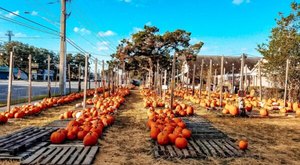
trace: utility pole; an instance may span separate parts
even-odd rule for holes
[[[84,92],[83,105],[83,109],[87,108],[86,107],[86,102],[87,88],[87,83],[88,69],[88,53],[85,57],[85,69],[84,84]]]
[[[95,62],[95,92],[96,96],[98,92],[97,90],[98,78],[97,69],[98,71],[98,60],[96,57]]]
[[[32,61],[32,56],[30,53],[28,59],[29,60],[29,64],[27,65],[29,65],[28,72],[28,83],[29,81],[28,90],[28,103],[31,103],[32,93],[32,80],[31,82],[32,76],[32,68],[31,70],[32,64],[31,65]]]
[[[9,81],[8,88],[7,103],[7,111],[10,112],[11,96],[12,83],[13,71],[13,61],[14,49],[14,47],[12,52],[10,52],[9,70],[9,79],[8,83]]]
[[[193,70],[192,83],[192,94],[194,97],[195,89],[195,75],[196,67],[195,62],[193,66]]]
[[[199,89],[199,98],[201,97],[201,93],[202,83],[203,76],[202,78],[203,74],[203,70],[204,60],[203,58],[201,62],[200,76]]]
[[[65,84],[66,80],[66,0],[61,0],[61,10],[60,27],[60,64],[59,66],[60,70],[59,75],[59,79],[60,93],[61,95],[65,95],[66,93],[66,88]]]
[[[286,68],[285,83],[284,98],[284,107],[286,107],[286,103],[287,91],[288,79],[289,65],[289,59],[287,59],[286,62]]]
[[[170,107],[171,111],[173,109],[172,105],[173,105],[174,96],[174,92],[175,78],[174,79],[175,75],[175,71],[176,57],[176,53],[175,51],[173,58],[172,69],[171,82],[170,86],[171,88],[170,103]]]
[[[71,94],[71,71],[70,64],[68,64],[68,71],[69,85],[69,94]]]
[[[222,101],[223,87],[223,77],[224,71],[223,73],[224,69],[223,70],[224,66],[224,56],[222,56],[221,59],[221,73],[220,88],[220,107],[222,107]]]
[[[78,92],[82,91],[81,90],[81,63],[79,63],[78,70]]]
[[[11,42],[12,35],[13,37],[14,35],[12,31],[6,31],[8,32],[4,35],[8,36],[8,42]]]
[[[51,90],[50,77],[50,61],[51,59],[49,54],[48,57],[48,96],[50,99],[51,95]]]

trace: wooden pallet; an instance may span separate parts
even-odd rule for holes
[[[24,151],[30,148],[38,143],[48,141],[51,133],[55,131],[56,129],[57,128],[43,127],[45,128],[35,127],[28,127],[30,128],[26,128],[14,133],[1,137],[0,138],[0,153],[10,155],[16,155],[20,152]]]
[[[154,150],[154,155],[157,159],[159,157],[166,158],[194,158],[203,159],[207,157],[219,157],[223,158],[232,157],[239,157],[243,155],[242,151],[240,151],[232,141],[228,139],[193,139],[195,138],[188,140],[188,147],[185,149],[179,149],[174,145],[160,146],[162,145],[155,144],[154,147],[153,152]]]
[[[34,154],[21,162],[21,164],[27,165],[28,164],[58,164],[56,165],[64,164],[77,165],[82,164],[87,165],[92,164],[95,157],[100,147],[96,146],[89,147],[79,146],[72,146],[70,145],[68,146],[50,145],[39,150]]]

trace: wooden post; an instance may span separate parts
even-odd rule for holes
[[[101,78],[102,82],[103,93],[103,97],[105,97],[105,89],[106,91],[105,86],[105,78],[104,65],[104,60],[102,60],[102,74]]]
[[[244,64],[245,56],[243,53],[241,60],[241,68],[240,83],[240,89],[238,90],[244,90],[244,79],[243,81],[244,73]]]
[[[32,67],[31,69],[32,65],[32,56],[30,53],[28,59],[29,60],[29,64],[28,75],[28,83],[29,81],[28,88],[28,103],[31,103],[32,93]]]
[[[11,97],[12,82],[13,74],[13,61],[14,49],[14,47],[12,52],[10,52],[10,56],[9,71],[9,75],[8,88],[7,103],[7,111],[11,112],[10,111]]]
[[[81,90],[81,63],[79,63],[78,70],[78,92],[82,91]]]
[[[213,70],[215,71],[214,74],[214,78],[213,82],[214,86],[213,87],[213,91],[216,91],[217,86],[216,82],[217,76],[217,69]]]
[[[210,63],[209,72],[207,84],[208,96],[210,100],[211,90],[211,84],[212,70],[212,59],[210,59]]]
[[[204,59],[202,59],[200,72],[200,76],[199,89],[199,99],[201,96],[202,82],[203,76],[203,71]]]
[[[84,92],[83,105],[83,109],[87,108],[86,107],[86,100],[87,90],[87,86],[88,72],[88,55],[89,57],[88,53],[85,57],[85,69],[84,84]]]
[[[245,89],[247,92],[248,86],[248,78],[247,73],[248,75],[247,70],[247,63],[245,66],[245,87],[246,85]]]
[[[160,89],[158,85],[159,85],[160,78],[159,71],[159,66],[160,68],[159,63],[157,60],[157,65],[156,78],[157,79],[156,82],[157,93],[159,94],[160,91],[158,90]]]
[[[223,76],[224,72],[223,74],[224,68],[223,70],[224,66],[224,56],[222,56],[221,59],[221,73],[220,88],[220,107],[222,107],[222,101],[223,87]]]
[[[91,88],[91,83],[90,79],[91,71],[90,72],[91,69],[89,63],[88,64],[88,85],[90,90]]]
[[[111,71],[108,67],[107,77],[108,85],[108,96],[110,96],[111,92],[111,79],[110,81],[111,75],[110,76],[111,72]]]
[[[196,66],[194,62],[193,69],[192,82],[192,95],[194,95],[195,91],[195,76]]]
[[[289,59],[287,59],[286,62],[286,68],[285,83],[284,98],[284,107],[286,107],[286,103],[287,91],[288,79],[289,65]]]
[[[51,59],[49,54],[48,57],[48,96],[50,99],[51,95],[51,89],[50,76],[50,63]]]
[[[189,66],[187,62],[187,70],[186,83],[186,90],[188,94],[189,92],[189,87],[188,89],[189,81]]]
[[[262,82],[261,69],[261,62],[260,60],[258,65],[259,69],[258,67],[259,72],[258,70],[259,78],[259,93],[260,101],[262,101]]]
[[[99,75],[101,75],[100,69],[98,69],[98,73],[96,73],[100,76],[99,77],[102,77]],[[100,87],[101,83],[98,83],[98,89]]]
[[[165,70],[164,73],[164,85],[168,84],[167,83],[167,70]],[[163,98],[164,96],[163,100],[165,100],[166,93],[166,89],[164,89],[164,91]]]
[[[232,65],[232,88],[231,93],[234,94],[234,62]]]
[[[94,74],[95,78],[94,82],[95,80],[95,92],[96,96],[98,93],[97,89],[98,85],[97,87],[98,83],[98,72],[97,74],[98,68],[98,60],[96,57],[95,62],[95,73]]]
[[[175,64],[176,60],[176,53],[175,51],[173,58],[172,69],[171,82],[170,86],[171,90],[170,99],[170,107],[171,111],[173,109],[172,104],[173,106],[174,94],[174,87],[175,83],[174,82],[175,78],[174,80],[175,74],[175,66],[176,62]]]
[[[68,64],[68,70],[69,84],[69,94],[71,94],[71,71],[70,64]]]
[[[178,86],[179,83],[179,70],[177,68],[176,73],[176,82]]]

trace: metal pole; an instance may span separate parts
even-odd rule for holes
[[[84,84],[84,91],[83,106],[84,110],[86,107],[86,102],[87,88],[87,83],[88,69],[88,55],[89,57],[88,53],[85,57],[85,69]]]
[[[9,71],[9,75],[8,88],[7,103],[7,111],[10,112],[11,96],[12,83],[13,69],[13,61],[14,49],[14,47],[12,52],[10,52],[10,58]]]
[[[170,107],[171,111],[173,107],[172,108],[174,97],[174,87],[175,83],[174,82],[175,78],[174,80],[175,74],[175,66],[176,62],[175,64],[176,60],[176,51],[174,54],[172,66],[172,74],[170,87],[171,87],[170,103]]]
[[[223,77],[224,71],[223,73],[224,69],[223,70],[224,66],[224,56],[222,56],[221,59],[221,73],[220,88],[220,107],[222,107],[222,101],[223,87]]]
[[[51,95],[51,90],[50,77],[50,63],[51,59],[49,54],[48,57],[48,96],[50,99]]]
[[[202,83],[203,76],[202,78],[203,74],[203,71],[204,59],[202,59],[200,72],[200,76],[199,89],[199,98],[201,97],[201,93]]]
[[[192,82],[192,95],[194,95],[195,91],[195,76],[196,66],[194,63],[193,67],[193,71]]]
[[[98,78],[98,72],[97,74],[98,68],[97,69],[98,65],[97,67],[98,63],[98,60],[96,57],[95,62],[95,94],[99,93],[98,92],[97,90]]]
[[[71,71],[70,64],[68,64],[68,70],[69,84],[69,95],[71,92]]]
[[[245,66],[245,86],[246,84],[245,90],[249,89],[248,88],[248,83],[247,70],[247,63]]]
[[[65,95],[66,93],[66,88],[65,84],[66,80],[66,0],[61,0],[61,16],[60,20],[61,24],[60,29],[60,63],[59,67],[60,69],[59,76],[60,76],[59,79],[60,93],[61,95]]]
[[[232,66],[232,92],[230,93],[234,94],[234,63]]]
[[[104,65],[104,60],[102,60],[102,78],[101,76],[102,83],[103,93],[103,97],[105,97],[105,78]]]
[[[287,59],[286,62],[286,71],[285,80],[285,84],[284,99],[284,107],[286,107],[286,103],[287,91],[288,79],[289,65],[289,59]]]
[[[240,84],[240,90],[244,90],[244,79],[243,81],[244,73],[244,64],[245,56],[243,53],[241,61],[241,69]]]
[[[28,83],[29,81],[28,90],[28,103],[31,103],[32,93],[32,67],[31,69],[32,63],[31,65],[32,61],[32,56],[33,55],[29,54],[29,59],[28,57],[29,62],[28,77]]]

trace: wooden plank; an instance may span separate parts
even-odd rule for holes
[[[80,153],[83,149],[85,147],[76,147],[76,151],[73,153],[71,157],[66,164],[72,165],[75,163],[73,163],[76,159]]]
[[[92,164],[93,161],[97,152],[98,152],[99,148],[98,146],[92,146],[89,153],[87,155],[82,164],[84,165],[88,165]]]
[[[234,153],[227,148],[225,147],[224,142],[223,142],[220,140],[214,139],[214,142],[224,150],[227,154],[228,155],[232,157],[236,156],[235,155]]]
[[[56,156],[62,149],[63,148],[55,148],[55,150],[50,154],[46,155],[45,159],[41,161],[40,165],[41,164],[48,164],[49,161],[53,159],[52,158]]]
[[[19,140],[21,139],[21,140],[25,137],[34,133],[39,132],[36,130],[30,130],[32,131],[22,134],[21,134],[15,137],[9,138],[11,139],[4,141],[6,142],[1,143],[0,146],[2,148],[6,148],[12,145],[12,143],[14,143]]]
[[[53,158],[50,164],[56,164],[60,159],[61,158],[62,158],[65,153],[71,148],[69,147],[62,147],[62,151],[54,157],[54,160]]]
[[[72,153],[73,155],[73,153],[76,149],[76,147],[70,147],[70,148],[66,154],[61,158],[57,164],[59,165],[66,164],[65,162],[69,157]]]
[[[158,146],[154,144],[154,148],[153,149],[154,153],[154,157],[158,158],[160,156]]]
[[[38,158],[41,157],[41,156],[47,149],[49,152],[48,148],[41,148],[41,149],[28,158],[22,161],[21,164],[25,164],[23,165],[28,164],[30,164],[31,163]]]
[[[20,135],[26,134],[26,133],[31,131],[33,128],[34,127],[27,127],[29,128],[22,129],[13,133],[0,137],[0,146],[2,142],[6,142],[8,138],[10,139],[14,137],[16,137]]]
[[[178,157],[181,158],[184,156],[181,150],[174,146],[172,146]]]
[[[184,155],[185,159],[186,158],[190,157],[190,155],[187,149],[182,149],[182,151]]]
[[[198,152],[198,155],[204,156],[204,154],[200,149],[198,145],[193,141],[195,140],[190,140],[189,142],[191,145],[196,151],[197,154]]]
[[[237,156],[241,156],[241,154],[240,150],[238,150],[235,146],[230,140],[226,139],[223,140],[223,141],[226,147],[230,150]]]
[[[168,150],[171,158],[172,157],[176,157],[177,155],[173,149],[174,148],[170,145],[167,145],[166,147]]]
[[[86,146],[88,147],[84,147],[84,149],[81,153],[77,158],[75,162],[74,161],[74,165],[78,165],[81,164],[82,161],[88,152],[91,148],[90,146]]]
[[[201,149],[206,155],[207,156],[212,156],[208,149],[206,148],[204,144],[203,145],[200,139],[197,139],[195,142],[199,145]]]
[[[187,147],[189,152],[191,156],[191,157],[196,158],[197,157],[197,153],[196,152],[193,148],[189,142]]]
[[[226,157],[226,155],[221,148],[217,145],[213,139],[212,140],[208,140],[208,144],[209,142],[213,148],[218,152],[220,156],[225,157]]]
[[[208,140],[203,140],[205,139],[201,140],[201,141],[209,150],[212,154],[212,156],[218,157],[216,156],[218,156],[217,152],[208,142]]]

